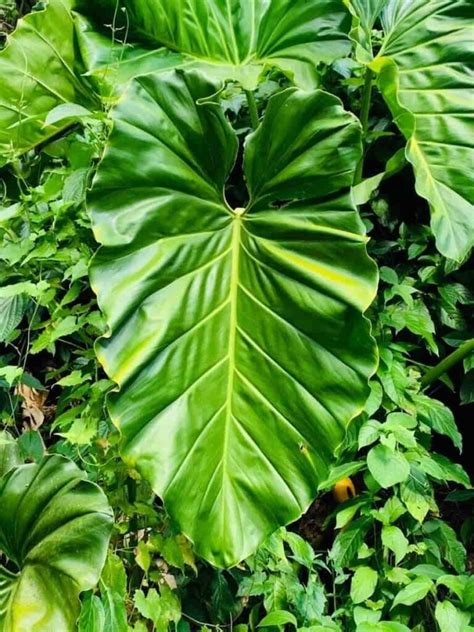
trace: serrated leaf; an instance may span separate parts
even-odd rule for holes
[[[261,125],[246,141],[244,167],[251,200],[245,209],[231,209],[222,192],[235,158],[237,137],[216,104],[202,101],[218,90],[198,73],[171,73],[157,77],[143,77],[133,82],[114,113],[114,127],[89,200],[95,234],[102,245],[92,265],[92,283],[113,334],[98,343],[98,356],[109,376],[122,386],[109,397],[109,410],[123,437],[122,456],[149,480],[184,533],[195,543],[198,554],[221,566],[231,565],[251,553],[262,539],[278,527],[297,518],[311,502],[351,418],[361,410],[368,392],[367,381],[376,363],[375,350],[362,312],[372,300],[376,282],[375,268],[366,255],[364,230],[351,202],[349,185],[360,154],[360,127],[334,97],[319,91],[310,92],[288,89],[271,98]]]

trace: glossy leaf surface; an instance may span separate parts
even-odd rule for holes
[[[67,632],[75,630],[79,609],[79,593],[94,587],[98,581],[105,558],[112,526],[113,516],[104,493],[94,484],[86,480],[84,474],[75,464],[61,456],[48,456],[38,464],[23,465],[12,470],[0,480],[0,549],[9,559],[9,570],[0,566],[0,632],[41,632],[50,631]]]
[[[198,553],[218,565],[230,566],[252,552],[266,534],[299,516],[309,505],[351,418],[360,411],[367,394],[367,379],[376,366],[374,345],[362,314],[373,298],[376,286],[375,265],[367,258],[363,229],[348,192],[361,149],[359,124],[331,94],[290,89],[272,98],[260,128],[246,140],[245,172],[251,199],[246,209],[230,209],[222,192],[238,151],[236,136],[217,104],[202,102],[218,88],[198,73],[135,79],[115,110],[113,130],[89,200],[96,238],[102,245],[91,268],[92,283],[111,330],[111,336],[101,341],[97,353],[108,374],[121,386],[109,400],[109,411],[123,435],[123,457],[150,481],[183,531],[195,542]]]
[[[470,166],[474,161],[474,137],[472,130],[474,111],[472,66],[474,58],[474,4],[468,0],[412,0],[390,0],[382,15],[386,38],[379,55],[371,65],[379,74],[379,85],[399,127],[408,140],[406,154],[415,171],[417,192],[429,202],[432,214],[432,228],[436,238],[438,248],[443,255],[458,260],[465,256],[474,243],[474,190]]]
[[[8,41],[6,48],[0,52],[0,74],[2,81],[0,88],[0,163],[16,154],[24,152],[49,138],[61,129],[61,125],[43,126],[47,113],[61,103],[77,103],[87,107],[95,104],[94,92],[81,75],[85,70],[82,66],[76,44],[74,20],[71,13],[69,0],[51,0],[45,10],[31,13],[21,20]]]
[[[346,54],[349,49],[347,33],[351,21],[340,0],[255,0],[251,2],[239,0],[121,0],[120,5],[123,11],[116,12],[116,0],[101,0],[94,3],[78,0],[78,7],[86,15],[93,16],[98,24],[111,23],[113,15],[124,18],[129,32],[127,43],[132,44],[142,43],[150,48],[150,55],[125,47],[126,58],[118,64],[123,67],[119,74],[137,72],[133,70],[135,56],[140,67],[145,63],[149,67],[160,65],[162,61],[151,51],[160,45],[183,55],[181,63],[187,66],[191,64],[205,70],[213,78],[237,80],[248,88],[255,87],[259,76],[266,65],[279,67],[303,87],[314,87],[318,81],[315,66],[319,61],[331,61]],[[94,45],[103,49],[99,56],[103,58],[110,42],[93,36],[88,38],[85,28],[86,46],[93,57]],[[105,65],[94,64],[95,70]]]

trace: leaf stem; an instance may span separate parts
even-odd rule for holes
[[[365,76],[361,102],[360,119],[362,125],[363,135],[363,153],[356,170],[354,178],[354,185],[359,184],[362,180],[364,162],[366,145],[366,137],[368,129],[369,116],[371,103],[373,81],[374,73],[368,66],[365,71]]]
[[[441,361],[435,366],[428,370],[422,378],[421,384],[424,388],[431,385],[436,381],[444,374],[474,351],[474,338],[465,342],[457,349]]]
[[[259,117],[255,97],[252,91],[248,90],[244,90],[247,100],[248,104],[251,123],[252,127],[255,131],[259,124]]]

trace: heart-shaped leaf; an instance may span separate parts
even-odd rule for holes
[[[9,559],[6,567],[0,566],[0,632],[42,632],[46,630],[66,632],[74,632],[79,611],[79,592],[95,587],[105,560],[112,524],[113,516],[104,493],[94,484],[85,479],[85,474],[75,464],[61,456],[46,456],[39,464],[26,464],[11,470],[0,481],[0,551]]]
[[[89,200],[96,237],[103,245],[94,259],[90,277],[112,333],[98,345],[98,355],[108,373],[121,387],[109,400],[110,414],[123,434],[123,458],[139,469],[165,501],[168,511],[195,544],[199,554],[218,565],[230,566],[252,552],[264,537],[279,526],[297,518],[312,500],[351,419],[361,410],[368,393],[367,378],[375,371],[376,353],[363,312],[374,298],[377,277],[374,264],[366,255],[364,229],[349,194],[354,168],[360,156],[360,126],[354,117],[344,111],[338,99],[324,92],[289,89],[271,99],[261,126],[245,142],[245,173],[250,199],[245,208],[231,209],[223,193],[238,150],[236,136],[217,103],[203,102],[219,88],[197,73],[178,72],[135,79],[113,114],[114,127]]]
[[[156,52],[157,47],[162,46],[181,55],[173,63],[205,69],[207,75],[215,78],[236,80],[249,89],[256,87],[258,78],[265,66],[275,66],[290,76],[302,87],[314,87],[319,84],[315,66],[321,61],[331,62],[349,51],[349,41],[346,34],[350,25],[349,15],[339,0],[245,0],[119,0],[100,0],[92,3],[87,0],[77,0],[78,8],[86,15],[94,17],[97,25],[111,24],[113,16],[118,27],[121,18],[127,26],[127,46],[122,54],[114,55],[119,49],[112,43],[109,35],[98,36],[95,29],[81,20],[84,54],[93,63],[89,66],[97,73],[101,69],[110,69],[110,51],[120,67],[119,78],[124,78],[160,69],[170,60],[164,51]]]

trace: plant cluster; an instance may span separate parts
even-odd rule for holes
[[[8,35],[0,60],[0,229],[0,632],[120,632],[284,629],[305,632],[467,632],[474,629],[474,534],[472,466],[461,452],[474,395],[474,275],[471,254],[474,224],[468,167],[471,150],[467,31],[472,12],[469,1],[336,0],[254,3],[226,3],[215,0],[50,1],[0,4],[1,29]]]

